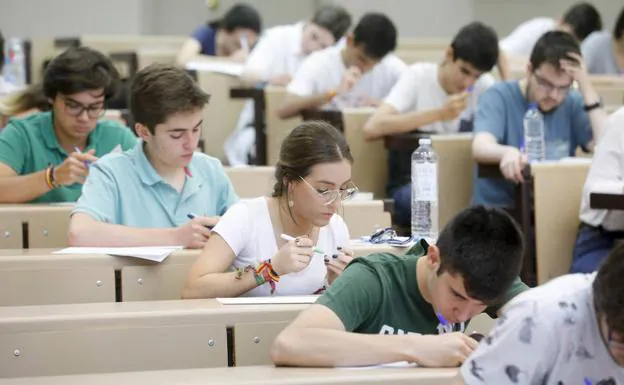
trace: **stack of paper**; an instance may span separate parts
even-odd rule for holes
[[[131,257],[158,262],[162,262],[171,254],[175,251],[183,249],[183,246],[153,246],[149,247],[71,247],[53,252],[53,254],[106,254],[116,256],[122,256]]]
[[[246,297],[224,298],[216,298],[222,305],[248,305],[271,304],[310,304],[315,303],[319,296],[317,295],[305,295],[303,296],[281,296],[259,297]]]
[[[243,71],[243,64],[234,62],[216,61],[211,61],[200,60],[188,62],[185,66],[186,69],[191,70],[211,72],[223,74],[237,77],[241,75]]]

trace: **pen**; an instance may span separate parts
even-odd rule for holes
[[[592,381],[589,378],[585,377],[584,380],[584,385],[592,385]]]
[[[82,153],[78,147],[76,146],[74,146],[74,148],[75,152],[80,153]],[[87,168],[91,165],[90,164],[89,162],[85,160],[84,163],[84,164]]]
[[[194,215],[196,214],[191,213],[187,214],[187,217],[192,220],[196,218],[198,216]],[[214,227],[212,226],[205,225],[203,226],[209,229],[211,229]]]
[[[443,326],[447,326],[449,325],[448,321],[444,318],[442,314],[438,312],[436,312],[436,315],[440,322]]]
[[[280,238],[286,241],[294,241],[296,238],[293,237],[285,234],[281,234]],[[322,250],[317,247],[315,247],[314,250],[315,253],[321,254],[325,254]]]

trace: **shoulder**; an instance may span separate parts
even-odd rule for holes
[[[361,268],[369,270],[373,272],[377,275],[387,275],[389,271],[405,271],[410,262],[414,263],[420,257],[412,255],[400,256],[390,253],[374,253],[367,256],[359,257],[354,259],[347,268],[354,266],[358,266]]]
[[[507,103],[511,97],[513,97],[519,90],[519,86],[517,81],[505,81],[503,82],[496,82],[490,86],[485,90],[484,95],[488,95],[492,96],[501,97],[501,101]]]
[[[611,35],[610,31],[594,31],[583,41],[581,45],[582,51],[589,49],[593,49],[603,45],[608,45],[611,41]]]
[[[383,68],[385,68],[389,71],[395,72],[398,71],[402,72],[408,68],[407,64],[397,56],[392,53],[388,53],[382,60],[380,64]]]
[[[245,220],[246,225],[251,223],[250,218],[260,219],[268,212],[266,206],[267,205],[265,197],[256,197],[258,198],[240,199],[227,210],[223,216],[229,218],[234,217]]]
[[[497,83],[495,78],[494,77],[491,73],[485,73],[478,79],[475,85],[475,88],[480,92],[482,92]]]
[[[213,35],[214,33],[214,29],[208,25],[204,24],[196,28],[193,33],[193,37],[198,38],[207,38]]]
[[[37,113],[30,114],[24,117],[15,118],[11,118],[8,123],[0,132],[0,133],[6,140],[9,136],[15,138],[22,137],[42,137],[42,130],[52,125],[51,117],[49,112],[35,112]]]
[[[408,72],[415,75],[425,78],[432,78],[437,77],[437,64],[429,62],[418,62],[413,64],[408,67]]]
[[[225,173],[224,168],[220,160],[207,154],[196,151],[193,155],[189,167],[194,171],[200,172],[203,176],[213,176],[218,173],[219,174]]]
[[[314,52],[307,57],[304,62],[311,66],[312,65],[316,66],[319,65],[327,66],[332,64],[340,60],[340,54],[341,48],[334,46],[318,51]]]
[[[97,122],[95,130],[99,133],[107,138],[107,139],[115,137],[124,137],[130,134],[130,135],[134,136],[134,135],[130,128],[124,125],[117,121],[104,119]]]
[[[126,173],[132,168],[133,161],[132,161],[134,149],[124,152],[110,153],[103,156],[96,161],[95,164],[100,170],[115,173],[115,174],[119,172]]]
[[[512,299],[509,303],[509,308],[513,308],[519,306],[527,306],[549,312],[554,311],[560,307],[559,304],[563,302],[568,302],[575,298],[580,298],[586,293],[591,291],[591,287],[595,277],[595,274],[571,274],[556,278],[542,285],[523,292]]]

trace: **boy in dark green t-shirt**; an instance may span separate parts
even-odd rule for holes
[[[273,361],[280,365],[311,366],[343,366],[380,364],[398,361],[414,362],[422,366],[458,366],[478,346],[476,341],[462,333],[468,320],[485,311],[494,318],[505,303],[528,288],[518,279],[525,244],[518,227],[511,217],[502,210],[478,206],[461,211],[441,232],[436,245],[429,245],[423,241],[416,245],[402,258],[389,253],[379,253],[355,259],[317,302],[303,313],[277,337],[272,350]]]

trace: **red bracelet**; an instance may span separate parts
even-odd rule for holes
[[[271,294],[274,294],[276,288],[276,284],[280,279],[279,274],[276,273],[273,268],[270,259],[261,263],[256,270],[256,274],[263,277],[264,281],[269,283],[271,287]]]

